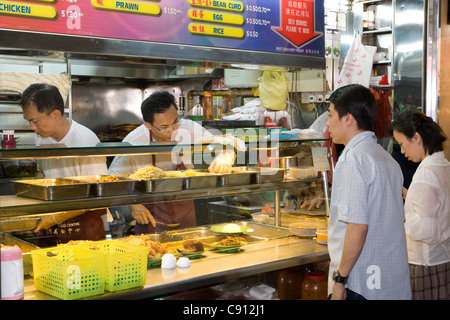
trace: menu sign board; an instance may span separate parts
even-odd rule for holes
[[[89,0],[0,0],[0,29],[17,30],[69,35],[192,45],[308,55],[313,56],[324,56],[324,7],[323,0],[255,0],[240,1],[228,0],[224,1],[208,0]]]

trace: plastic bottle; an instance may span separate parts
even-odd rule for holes
[[[22,252],[20,248],[16,246],[6,246],[1,248],[1,298],[3,300],[18,300],[24,298],[24,282],[23,265]]]
[[[212,95],[209,93],[205,93],[203,99],[202,103],[203,111],[203,120],[213,120],[212,107]]]

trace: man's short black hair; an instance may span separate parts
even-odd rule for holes
[[[153,93],[142,102],[141,106],[141,110],[143,117],[144,121],[153,124],[154,120],[154,113],[162,113],[169,109],[173,105],[178,111],[175,99],[175,97],[170,93],[166,91],[158,91]]]
[[[355,119],[360,130],[369,131],[367,130],[373,131],[377,109],[376,101],[370,89],[358,84],[350,84],[336,89],[330,96],[329,101],[334,104],[334,108],[337,112],[340,119],[347,114],[351,114]]]
[[[25,89],[20,99],[19,104],[23,109],[31,105],[34,105],[40,113],[44,112],[48,115],[55,110],[59,110],[64,115],[64,101],[61,94],[59,90],[56,86],[50,84],[40,83],[36,83],[31,85],[26,89]]]

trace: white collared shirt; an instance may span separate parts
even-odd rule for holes
[[[445,263],[450,261],[450,163],[445,159],[444,152],[440,151],[426,157],[419,165],[414,175],[405,200],[405,214],[406,218],[405,227],[407,237],[407,241],[409,261],[411,264],[431,266]]]

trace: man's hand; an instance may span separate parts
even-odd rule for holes
[[[349,275],[354,265],[359,258],[360,254],[363,249],[368,231],[368,225],[363,224],[347,223],[347,227],[344,240],[343,253],[342,251],[341,261],[338,269],[341,274],[345,277]],[[332,299],[338,300],[342,300],[346,299],[346,295],[345,286],[340,283],[335,283],[333,287]]]
[[[87,212],[91,210],[72,210],[74,211],[61,212],[57,214],[47,215],[42,216],[38,225],[34,231],[35,232],[37,232],[43,229],[47,229],[53,226],[61,223],[71,218],[78,216]]]
[[[403,200],[405,200],[407,195],[408,189],[407,189],[404,187],[402,187],[402,194]]]
[[[303,201],[300,207],[301,208],[303,209],[304,208],[307,206],[309,206],[307,210],[310,210],[314,208],[318,209],[321,205],[323,202],[323,200],[321,198],[317,197],[313,197],[312,199],[308,199]]]
[[[156,222],[149,210],[144,206],[140,204],[136,204],[138,205],[130,205],[132,215],[135,220],[140,224],[147,224],[151,223],[153,227],[156,227]]]
[[[57,224],[55,217],[55,215],[46,215],[41,217],[39,222],[37,226],[34,231],[36,233],[43,229],[47,229],[51,227],[56,224]]]
[[[211,164],[208,169],[209,172],[214,173],[224,174],[233,172],[232,171],[232,167],[234,163],[236,156],[235,152],[231,150],[227,150],[223,151],[220,151]]]
[[[332,295],[331,296],[331,300],[346,300],[347,296],[347,293],[344,284],[339,283],[335,283],[333,289]]]

